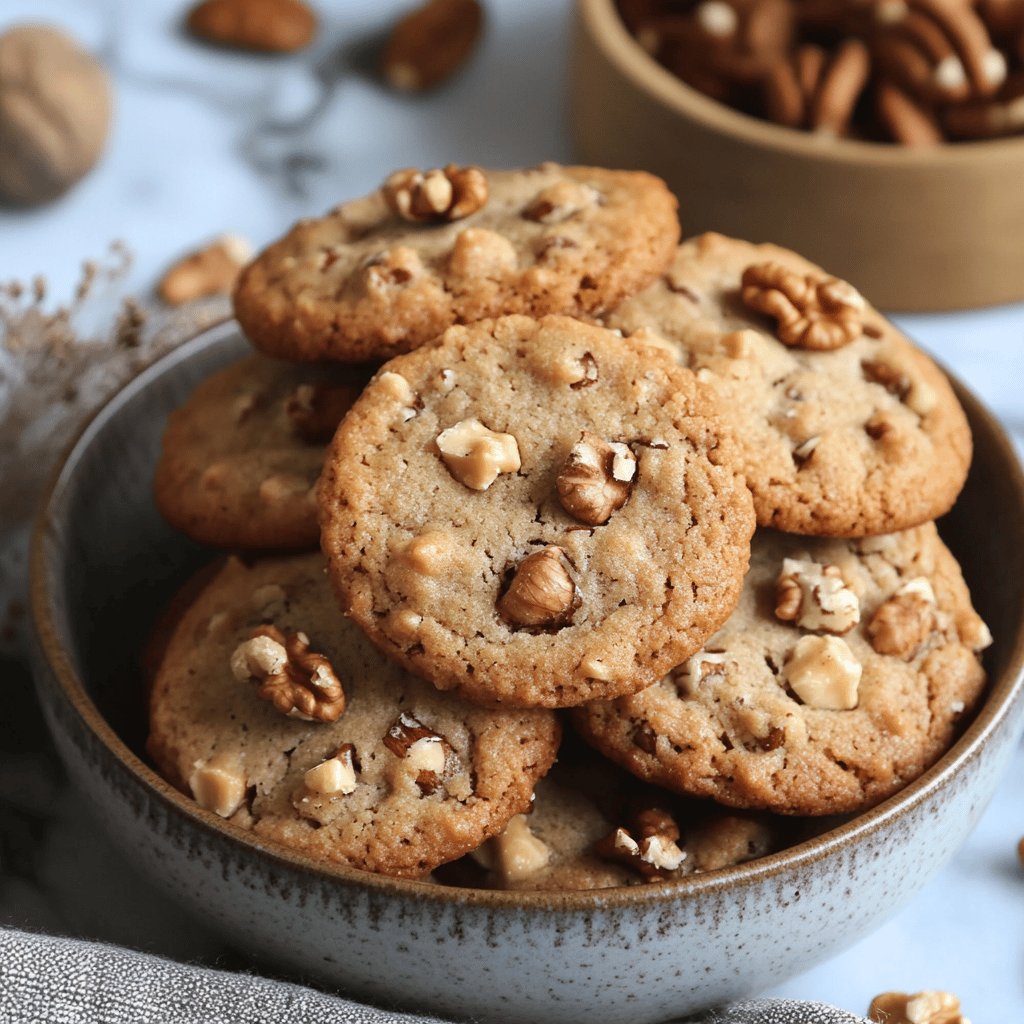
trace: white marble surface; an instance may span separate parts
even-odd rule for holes
[[[211,236],[230,230],[262,245],[296,219],[371,188],[392,168],[405,165],[434,166],[450,160],[512,166],[570,157],[564,93],[569,6],[544,0],[491,0],[485,42],[465,74],[438,94],[418,100],[392,96],[357,71],[364,43],[385,28],[402,5],[384,0],[320,4],[324,28],[313,52],[277,60],[224,53],[195,46],[177,29],[184,3],[173,0],[1,0],[0,29],[18,20],[50,20],[67,26],[102,55],[116,75],[117,113],[113,136],[100,166],[67,197],[43,209],[0,212],[0,281],[46,273],[55,302],[69,298],[83,260],[102,255],[112,238],[124,239],[136,257],[124,289],[145,295],[170,257]],[[841,955],[774,989],[772,994],[824,1000],[863,1013],[873,993],[887,989],[945,988],[958,993],[975,1024],[997,1024],[1024,1019],[1024,872],[1016,860],[1015,844],[1024,831],[1024,748],[975,833],[950,865],[882,929]],[[217,943],[153,895],[94,830],[53,769],[34,711],[25,703],[26,727],[8,716],[0,796],[0,921],[105,938],[184,957],[224,956]],[[1021,438],[1024,434],[1024,304],[950,315],[901,317],[904,327],[967,381]],[[116,898],[97,899],[90,890],[112,863],[117,866]]]

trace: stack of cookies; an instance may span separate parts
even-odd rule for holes
[[[812,833],[822,822],[872,806],[919,775],[947,749],[985,687],[979,654],[990,638],[932,521],[951,507],[966,477],[971,447],[968,425],[945,376],[852,288],[789,252],[709,235],[680,244],[674,197],[649,174],[545,165],[526,171],[485,172],[475,167],[396,172],[378,192],[295,227],[244,270],[234,296],[238,320],[259,353],[214,375],[170,418],[155,486],[160,511],[192,538],[233,551],[186,588],[158,650],[148,748],[161,773],[210,812],[314,857],[393,875],[508,888],[595,888],[678,877],[742,862]]]

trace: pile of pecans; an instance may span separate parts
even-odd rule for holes
[[[1024,0],[616,0],[624,24],[648,52],[683,81],[707,95],[747,113],[787,126],[830,136],[924,146],[945,142],[986,139],[1024,132]]]

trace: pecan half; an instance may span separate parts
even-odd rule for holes
[[[478,0],[430,0],[398,21],[392,31],[381,58],[381,75],[392,88],[407,92],[421,92],[441,84],[457,72],[469,58],[479,37],[483,22],[483,10]]]
[[[784,344],[814,350],[830,350],[838,348],[860,337],[863,331],[864,300],[852,286],[838,278],[812,273],[798,273],[776,262],[770,261],[748,266],[742,276],[741,298],[748,308],[772,317],[777,321],[776,335]]]
[[[273,624],[255,627],[248,640],[237,646],[231,657],[231,669],[237,680],[258,682],[257,695],[269,702],[282,714],[305,719],[329,722],[337,720],[345,710],[345,696],[342,685],[325,655],[311,651],[309,638],[302,632],[285,634]]]

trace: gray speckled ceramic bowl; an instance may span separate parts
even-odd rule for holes
[[[980,714],[952,750],[920,780],[873,810],[817,838],[755,862],[665,885],[582,893],[508,893],[444,888],[319,864],[235,829],[191,802],[157,776],[142,758],[144,685],[137,667],[138,648],[154,614],[175,583],[208,556],[164,525],[150,500],[152,470],[166,414],[206,375],[246,350],[233,324],[225,324],[204,333],[139,376],[97,415],[75,443],[41,510],[31,552],[37,686],[52,730],[71,774],[116,839],[155,881],[241,949],[275,966],[370,1000],[448,1015],[506,1022],[602,1020],[602,1024],[646,1024],[750,993],[792,975],[858,939],[907,901],[959,846],[987,804],[1024,721],[1021,696],[1024,649],[1024,482],[1012,448],[993,419],[968,392],[960,392],[975,431],[977,454],[967,489],[942,531],[962,562],[979,608],[997,637],[986,658],[992,685]]]

